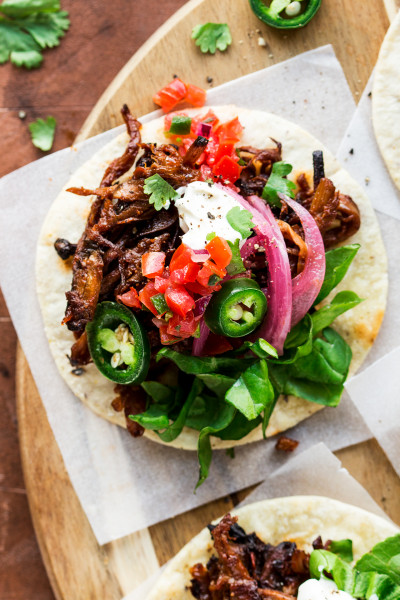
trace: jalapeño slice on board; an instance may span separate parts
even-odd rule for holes
[[[322,0],[273,0],[269,3],[264,0],[249,0],[251,8],[257,17],[265,23],[275,28],[288,29],[293,29],[305,26],[315,15],[320,7]]]

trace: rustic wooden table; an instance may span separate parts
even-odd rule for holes
[[[40,69],[31,71],[15,68],[8,64],[0,66],[1,176],[44,155],[31,144],[27,123],[40,116],[54,115],[58,122],[54,151],[71,144],[100,95],[132,55],[163,22],[184,4],[186,0],[135,0],[131,2],[124,0],[87,0],[83,2],[62,0],[62,8],[70,12],[71,28],[59,47],[45,52],[44,64]],[[15,365],[16,335],[0,292],[0,426],[0,600],[50,600],[54,599],[42,561],[32,526],[20,463],[15,402]],[[26,111],[25,121],[18,117],[19,110]]]

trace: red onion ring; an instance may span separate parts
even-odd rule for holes
[[[292,280],[292,307],[291,328],[295,326],[304,316],[313,304],[318,295],[324,280],[326,263],[325,258],[325,250],[322,236],[314,219],[311,215],[302,205],[282,194],[278,194],[281,200],[287,203],[300,219],[303,228],[305,240],[307,247],[307,255],[303,271]]]
[[[215,184],[237,200],[245,209],[249,210],[252,214],[256,232],[261,240],[261,244],[265,250],[270,276],[269,286],[263,290],[268,302],[268,308],[265,319],[256,332],[252,334],[251,339],[263,338],[276,348],[278,354],[283,354],[283,346],[291,326],[292,300],[291,271],[285,243],[282,234],[270,208],[258,196],[251,196],[246,199],[231,189],[219,184]],[[246,258],[254,249],[255,238],[251,238],[244,243],[241,250],[242,257]]]

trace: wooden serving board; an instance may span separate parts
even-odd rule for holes
[[[246,0],[191,0],[157,31],[129,61],[102,96],[84,125],[78,137],[80,141],[121,123],[119,109],[125,101],[135,114],[144,114],[154,109],[151,99],[153,93],[177,74],[185,80],[207,88],[207,77],[211,77],[216,85],[284,60],[297,54],[331,42],[345,72],[356,101],[369,78],[385,33],[400,4],[400,0],[379,0],[367,2],[363,0],[323,0],[319,13],[306,29],[289,32],[273,30],[262,23],[253,15]],[[247,492],[243,492],[207,505],[101,547],[97,543],[69,479],[24,355],[19,348],[17,364],[17,397],[21,455],[33,522],[49,577],[56,596],[60,600],[82,600],[102,598],[118,600],[154,572],[210,520],[232,508]],[[340,460],[396,522],[400,523],[400,481],[377,443],[371,441],[337,452]],[[234,42],[228,51],[214,56],[201,54],[189,36],[194,24],[210,22],[229,22]],[[258,37],[263,37],[267,44],[263,47],[258,44]]]

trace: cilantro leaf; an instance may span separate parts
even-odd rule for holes
[[[251,212],[245,209],[241,209],[239,206],[235,206],[227,212],[226,218],[229,224],[234,230],[239,232],[243,239],[247,239],[252,233],[252,229],[254,225]]]
[[[168,209],[170,205],[170,201],[178,197],[179,194],[175,191],[173,187],[158,174],[155,174],[145,180],[144,189],[143,187],[145,193],[150,196],[149,199],[150,204],[154,204],[155,209],[158,211],[163,208]]]
[[[43,59],[40,47],[33,39],[30,35],[21,30],[17,25],[0,17],[0,65],[9,60],[18,67],[34,68],[40,66]]]
[[[294,190],[296,189],[296,185],[291,181],[286,179],[286,176],[292,171],[292,167],[290,164],[280,161],[273,164],[272,170],[266,185],[263,190],[262,195],[263,199],[267,200],[271,204],[280,208],[281,207],[281,203],[278,197],[278,193],[282,193],[294,199]]]
[[[0,11],[4,16],[0,16],[0,64],[10,61],[18,67],[33,68],[39,67],[43,61],[42,50],[48,47],[58,46],[60,38],[64,36],[70,24],[67,11],[60,11],[60,0],[5,0],[0,6]]]
[[[198,25],[193,28],[191,37],[196,40],[196,45],[200,47],[201,51],[204,53],[210,52],[211,54],[215,54],[216,50],[225,51],[232,42],[231,33],[228,24],[207,23],[203,25]]]
[[[232,252],[232,257],[231,261],[227,267],[227,271],[228,275],[233,276],[242,273],[246,272],[240,252],[239,243],[239,238],[233,243],[228,240],[228,244]]]
[[[31,133],[32,142],[35,146],[43,151],[49,151],[53,144],[54,137],[56,125],[56,120],[53,116],[48,116],[45,121],[43,119],[39,118],[35,121],[29,124],[29,129]]]
[[[34,13],[43,12],[55,12],[60,10],[60,0],[4,0],[0,6],[1,12],[11,18],[18,18],[25,17]]]

